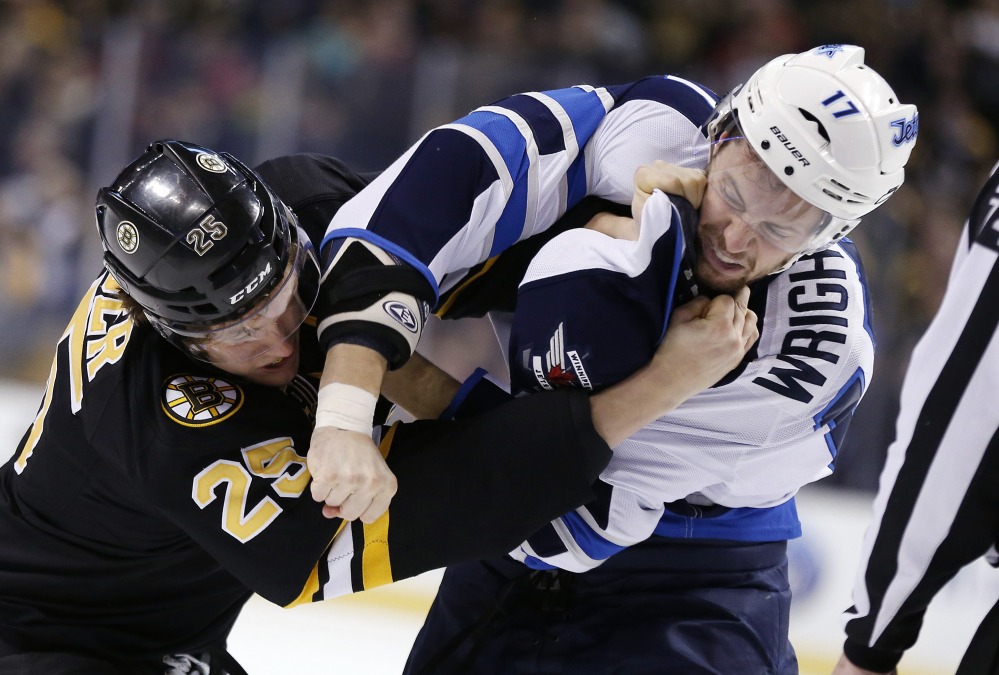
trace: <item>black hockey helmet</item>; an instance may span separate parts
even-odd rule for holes
[[[191,344],[175,337],[200,338],[217,335],[257,314],[293,278],[296,282],[297,305],[304,306],[303,320],[315,301],[318,290],[319,264],[309,238],[302,231],[293,212],[246,166],[227,153],[218,153],[198,145],[172,140],[155,141],[117,176],[111,185],[98,191],[95,214],[104,250],[104,264],[124,291],[142,306],[148,319],[163,336],[187,347]]]

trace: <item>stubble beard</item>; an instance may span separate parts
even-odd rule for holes
[[[714,267],[705,260],[702,235],[695,238],[694,255],[695,253],[694,278],[703,293],[712,297],[723,294],[731,295],[755,279],[751,279],[748,272],[736,277],[720,275]]]

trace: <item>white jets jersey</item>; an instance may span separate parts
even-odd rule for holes
[[[873,351],[860,272],[851,247],[845,245],[801,261],[755,293],[754,308],[763,323],[761,342],[737,378],[630,439],[605,475],[608,496],[603,507],[569,513],[526,545],[521,558],[553,561],[570,569],[586,568],[655,530],[664,535],[777,541],[797,534],[799,526],[791,497],[800,485],[828,474],[839,435],[869,379]],[[584,86],[514,95],[431,131],[337,212],[327,231],[323,247],[349,236],[371,241],[420,271],[439,294],[454,288],[470,269],[532,235],[543,232],[588,195],[627,205],[631,202],[635,169],[658,160],[703,170],[710,150],[702,126],[715,106],[716,95],[698,85],[673,76],[648,78],[614,87]],[[597,301],[584,300],[574,320],[545,327],[541,369],[552,387],[569,382],[596,388],[620,379],[648,360],[664,329],[672,300],[670,286],[637,290],[634,299],[638,305],[601,316]],[[599,269],[611,276],[677,274],[678,248],[660,268],[622,254]],[[599,340],[585,332],[600,327],[614,353],[598,365],[573,346],[578,339],[593,349]],[[567,290],[583,301],[590,291]],[[575,323],[591,310],[587,325]],[[653,240],[667,244],[669,233]]]
[[[845,242],[800,260],[784,272],[752,284],[750,305],[759,316],[761,337],[737,370],[616,447],[598,499],[560,518],[513,553],[535,567],[556,566],[575,571],[589,569],[627,545],[643,540],[654,532],[669,537],[770,541],[798,536],[800,529],[791,499],[800,486],[829,475],[846,426],[872,375],[874,347],[862,271],[852,243]],[[639,241],[617,240],[591,230],[571,230],[555,237],[536,255],[521,285],[511,331],[509,351],[512,387],[516,392],[569,386],[598,390],[619,381],[651,358],[673,308],[682,235],[678,213],[665,195],[657,192],[645,206]]]

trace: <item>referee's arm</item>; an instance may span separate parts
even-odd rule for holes
[[[994,401],[999,382],[999,176],[994,172],[977,200],[964,231],[946,295],[934,319],[914,351],[903,386],[895,442],[891,446],[874,506],[874,518],[866,534],[853,605],[846,613],[844,654],[852,664],[873,673],[891,672],[906,650],[915,643],[928,603],[961,568],[987,552],[996,543],[999,524],[999,408]],[[836,673],[859,672],[838,668]]]

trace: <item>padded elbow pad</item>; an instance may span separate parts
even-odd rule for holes
[[[360,344],[376,350],[386,358],[390,368],[396,369],[407,361],[418,344],[429,309],[428,299],[434,298],[433,291],[420,272],[406,264],[398,262],[393,256],[374,245],[356,238],[347,238],[336,253],[323,278],[316,307],[319,339],[324,350],[338,343]]]

